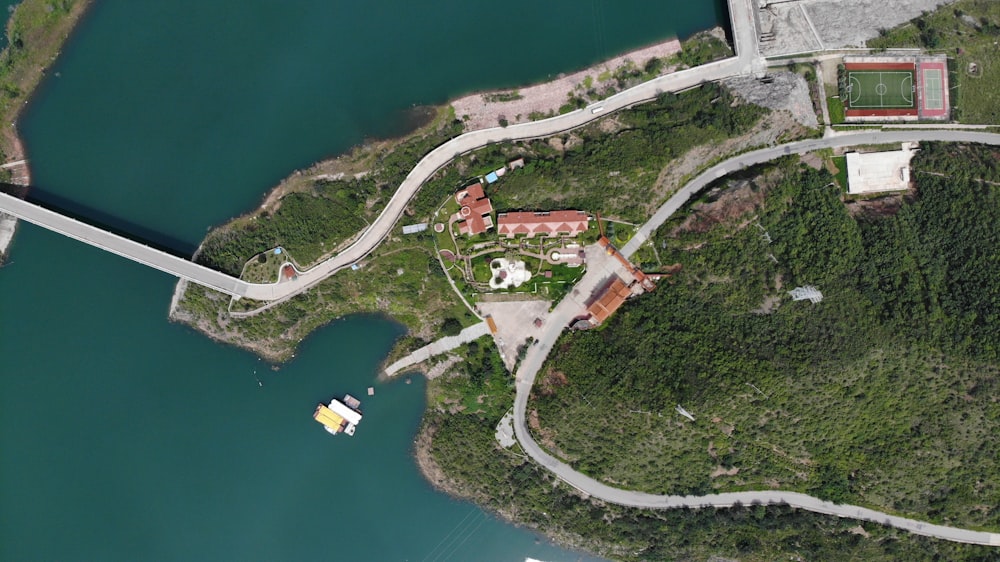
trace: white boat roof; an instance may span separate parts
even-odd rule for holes
[[[330,410],[344,418],[348,423],[353,424],[359,423],[363,416],[358,412],[348,407],[338,400],[335,399],[331,401],[329,406]]]

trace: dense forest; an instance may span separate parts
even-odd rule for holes
[[[683,270],[653,293],[630,302],[601,330],[565,334],[549,363],[550,381],[567,381],[541,385],[532,403],[541,421],[536,438],[580,470],[618,485],[663,493],[690,493],[773,487],[800,490],[836,501],[858,503],[949,524],[1000,527],[1000,471],[994,437],[1000,427],[1000,405],[996,400],[1000,340],[997,249],[1000,235],[996,156],[991,148],[927,144],[913,161],[916,191],[905,197],[845,202],[830,173],[788,161],[748,175],[751,181],[719,186],[661,229],[657,238],[664,263],[681,263]],[[808,284],[823,292],[823,302],[792,301],[787,291]],[[716,216],[728,198],[757,202],[721,220]],[[678,403],[696,415],[690,423],[672,411]]]

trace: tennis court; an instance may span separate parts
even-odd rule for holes
[[[944,109],[944,102],[943,87],[942,70],[937,68],[922,69],[923,94],[924,98],[923,103],[925,109],[934,110],[939,110]]]
[[[903,71],[890,70],[886,71],[864,70],[850,70],[848,74],[848,107],[854,109],[889,109],[914,108],[915,89],[914,84],[914,72],[909,70]]]

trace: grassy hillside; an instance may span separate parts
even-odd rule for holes
[[[953,117],[967,123],[1000,124],[1000,50],[995,46],[1000,37],[1000,3],[993,0],[960,0],[885,32],[881,36],[867,42],[871,48],[917,47],[945,54],[953,58],[952,93]],[[970,64],[975,64],[975,70],[970,70]]]
[[[992,149],[931,145],[914,160],[919,197],[853,203],[850,215],[830,175],[787,162],[745,184],[706,196],[696,210],[664,226],[658,238],[664,263],[681,262],[683,271],[652,294],[629,303],[604,329],[564,335],[530,406],[539,412],[538,440],[579,469],[613,484],[655,492],[688,493],[779,487],[950,524],[1000,529],[1000,469],[993,437],[1000,428],[1000,402],[996,401],[1000,344],[1000,296],[990,288],[1000,273],[996,251],[1000,237],[1000,190],[979,180],[997,176]],[[786,291],[802,285],[814,285],[825,295],[822,303],[793,302]],[[723,220],[714,199],[744,202],[740,213],[730,209]],[[696,416],[693,423],[672,411],[678,403]]]
[[[6,30],[8,45],[0,54],[0,116],[5,124],[15,122],[26,101],[44,75],[44,71],[54,60],[70,32],[91,2],[87,0],[23,0],[16,8],[10,18]],[[13,128],[4,126],[4,133],[0,138],[0,146],[5,160],[7,156],[21,157]]]

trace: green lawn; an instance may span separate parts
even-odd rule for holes
[[[836,181],[845,192],[848,190],[848,173],[846,160],[846,156],[841,156],[839,157],[833,157],[832,160],[837,169],[835,176]]]

